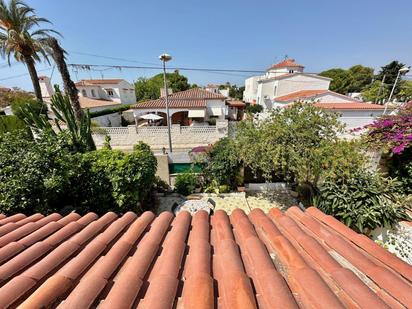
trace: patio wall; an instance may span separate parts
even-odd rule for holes
[[[127,127],[102,127],[94,130],[93,137],[97,147],[103,146],[105,135],[109,135],[111,139],[111,146],[117,148],[130,148],[140,141],[147,143],[153,148],[168,148],[168,131],[167,126],[159,126],[135,128],[137,126],[129,126]],[[218,121],[215,126],[192,126],[194,127],[176,125],[172,125],[171,131],[173,147],[178,148],[189,148],[203,145],[207,145],[215,142],[221,138],[227,136],[228,130],[228,126],[227,121]]]

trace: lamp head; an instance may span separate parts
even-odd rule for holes
[[[399,72],[404,73],[408,73],[410,69],[407,67],[401,67],[403,68],[399,69]]]
[[[172,58],[172,56],[168,54],[165,53],[161,55],[160,54],[159,58],[161,61],[166,62],[170,61]]]

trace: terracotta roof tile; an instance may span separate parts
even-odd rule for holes
[[[220,210],[211,216],[202,210],[192,217],[184,211],[176,217],[166,211],[156,218],[150,211],[138,216],[130,212],[120,217],[111,212],[99,218],[93,212],[81,217],[74,213],[62,218],[58,213],[47,216],[19,216],[3,221],[0,254],[0,307],[39,308],[45,307],[62,308],[168,308],[173,307],[196,308],[273,308],[274,304],[281,308],[311,307],[316,308],[394,308],[411,307],[411,266],[401,261],[365,237],[354,232],[334,219],[313,208],[303,211],[294,206],[284,213],[274,208],[267,214],[257,208],[247,215],[241,210],[234,210],[230,216]],[[7,232],[5,226],[14,227]]]
[[[200,88],[194,88],[184,91],[177,92],[168,96],[169,108],[205,108],[207,104],[207,100],[225,100],[225,97],[223,95],[214,93]],[[131,108],[136,109],[159,108],[163,109],[167,107],[166,106],[165,97],[160,98],[155,100],[151,100],[139,103],[132,106]]]
[[[288,58],[276,64],[272,65],[269,69],[285,68],[290,67],[297,67],[304,68],[304,66],[296,63],[295,60],[295,59]]]
[[[80,81],[75,83],[76,86],[85,86],[92,85],[117,84],[124,80],[122,79],[98,79],[96,80],[91,79],[87,80],[80,80]]]
[[[324,90],[303,90],[295,92],[293,92],[289,94],[281,96],[275,98],[274,101],[279,102],[285,102],[298,100],[302,100],[314,98],[322,94],[330,93],[328,92],[330,91],[326,89]]]

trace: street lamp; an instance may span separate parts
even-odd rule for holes
[[[164,84],[165,94],[166,112],[167,116],[168,134],[169,150],[171,154],[172,152],[172,148],[171,129],[171,120],[169,114],[168,94],[167,82],[166,75],[166,62],[170,61],[172,58],[170,55],[165,53],[165,54],[160,55],[159,58],[163,63],[163,74]]]
[[[396,85],[400,77],[401,73],[405,73],[409,72],[409,68],[407,67],[403,67],[399,69],[396,79],[391,91],[388,101],[385,106],[385,108],[383,114],[385,114],[387,110],[388,105],[391,101],[391,99],[393,95]]]

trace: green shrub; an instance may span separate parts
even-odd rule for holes
[[[0,115],[0,134],[3,133],[20,130],[28,130],[28,129],[25,123],[17,117],[13,115],[5,116]]]
[[[378,174],[366,171],[359,170],[349,177],[341,174],[327,177],[319,190],[319,194],[313,199],[313,204],[325,213],[333,216],[351,228],[359,232],[367,234],[372,230],[378,227],[390,227],[401,220],[408,220],[407,209],[401,201],[397,192],[399,185],[399,181],[389,178],[385,178]]]
[[[209,118],[208,123],[208,124],[212,126],[212,125],[216,125],[216,118],[211,118],[213,117]]]
[[[52,137],[42,134],[36,141],[24,132],[15,132],[0,135],[0,213],[11,214],[19,212],[30,214],[36,212],[42,212],[46,213],[56,211],[71,203],[71,189],[82,185],[77,178],[77,174],[82,174],[80,161],[72,154],[64,136]]]
[[[87,167],[89,173],[87,181],[87,199],[83,204],[93,209],[98,205],[100,213],[108,211],[123,212],[130,210],[138,211],[138,203],[143,202],[149,192],[154,181],[157,165],[156,159],[151,151],[143,150],[138,150],[131,153],[126,153],[116,150],[101,149],[96,151],[88,152],[83,155],[83,165]]]
[[[241,164],[239,159],[235,141],[229,138],[222,138],[210,148],[200,162],[206,183],[210,184],[214,179],[220,185],[226,185],[229,189],[234,188],[238,185],[239,176]]]
[[[314,106],[308,103],[296,103],[288,108],[276,108],[272,110],[270,116],[261,121],[245,121],[238,124],[236,138],[237,152],[240,159],[256,173],[261,172],[266,179],[280,178],[290,182],[311,184],[314,188],[331,166],[339,166],[351,157],[346,154],[356,151],[342,151],[342,156],[336,156],[337,150],[342,143],[338,137],[339,133],[343,132],[343,124],[338,121],[339,115]]]
[[[175,185],[175,190],[179,193],[183,195],[188,195],[194,193],[195,190],[198,182],[198,178],[197,174],[193,173],[183,173],[177,175]]]
[[[124,104],[118,107],[106,109],[100,110],[101,111],[90,112],[90,116],[91,118],[95,118],[101,116],[111,114],[121,112],[130,109],[130,105],[126,104]]]
[[[263,106],[258,104],[253,104],[255,105],[250,105],[246,106],[245,110],[247,113],[254,114],[259,113],[263,111]]]
[[[49,135],[42,132],[36,140],[30,139],[29,135],[19,132],[0,135],[0,212],[7,214],[19,212],[30,214],[37,212],[48,213],[56,211],[61,212],[75,210],[81,213],[92,211],[99,213],[110,211],[122,213],[129,210],[138,211],[138,203],[142,203],[147,196],[154,181],[157,163],[156,159],[152,153],[144,147],[127,154],[120,151],[108,150],[100,150],[84,153],[75,153],[71,144],[71,139],[68,132],[63,132],[57,135]]]
[[[46,115],[47,113],[47,107],[44,103],[37,100],[33,98],[16,98],[16,99],[12,101],[11,106],[12,111],[15,116],[22,120],[23,120],[25,116],[24,113],[24,109],[29,106],[32,111],[38,115],[42,114]]]
[[[388,161],[389,174],[393,177],[396,177],[400,181],[402,185],[400,189],[401,189],[401,193],[412,195],[412,147],[408,147],[400,154],[392,154]]]

